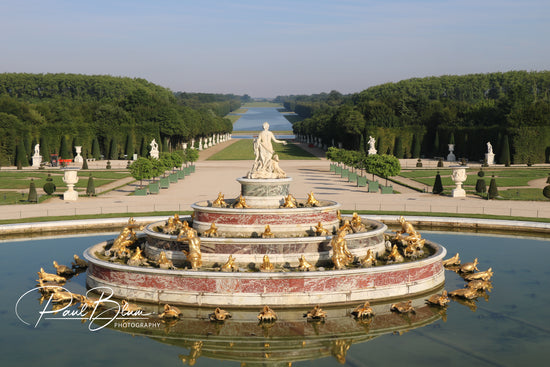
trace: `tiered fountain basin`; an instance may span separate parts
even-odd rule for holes
[[[152,267],[138,267],[101,260],[96,254],[102,252],[109,242],[102,242],[88,249],[83,255],[89,263],[87,284],[91,288],[102,286],[109,287],[116,297],[148,302],[190,305],[255,307],[265,305],[284,307],[294,307],[303,305],[356,303],[366,300],[383,300],[406,297],[421,294],[440,287],[444,282],[444,271],[442,260],[446,254],[446,249],[434,243],[425,243],[432,255],[420,260],[403,263],[363,268],[359,267],[341,270],[325,270],[319,267],[316,271],[302,272],[291,266],[272,272],[260,272],[242,268],[237,272],[222,272],[217,268],[204,267],[197,271],[186,269],[165,270]],[[234,254],[241,265],[240,254]],[[299,255],[295,255],[294,263]]]

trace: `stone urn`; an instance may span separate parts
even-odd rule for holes
[[[448,144],[449,152],[449,154],[447,156],[447,161],[452,162],[456,161],[456,156],[454,154],[454,149],[455,145],[453,144]]]
[[[82,146],[75,146],[76,156],[74,158],[74,162],[77,163],[83,163],[83,157],[81,156]]]
[[[464,189],[462,187],[463,182],[466,181],[467,177],[466,170],[469,167],[460,165],[458,166],[450,166],[453,170],[452,176],[451,177],[454,182],[455,182],[456,186],[456,188],[452,190],[452,197],[466,197],[466,193]]]
[[[63,180],[67,185],[68,189],[63,195],[63,200],[72,201],[76,201],[78,198],[78,193],[74,189],[75,184],[80,180],[77,175],[78,171],[78,168],[70,167],[72,168],[64,168],[64,175]]]

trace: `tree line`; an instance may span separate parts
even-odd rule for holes
[[[395,154],[398,158],[443,156],[448,153],[447,144],[455,143],[455,155],[477,161],[483,159],[487,142],[491,141],[498,159],[502,161],[505,151],[509,152],[513,163],[534,163],[550,161],[550,72],[510,71],[512,72],[417,78],[379,85],[351,95],[342,95],[337,92],[308,96],[282,96],[276,97],[286,108],[295,112],[305,119],[292,125],[296,134],[310,135],[321,138],[325,145],[330,146],[340,143],[347,149],[366,151],[369,136],[376,137],[378,153]]]
[[[93,76],[74,74],[33,74],[5,73],[0,75],[0,165],[14,165],[18,160],[24,166],[29,164],[35,144],[39,143],[41,154],[46,162],[50,160],[50,154],[58,153],[61,158],[74,158],[73,146],[82,146],[82,156],[87,157],[117,159],[135,154],[146,156],[152,139],[156,139],[162,151],[169,151],[194,138],[204,137],[232,132],[232,123],[223,117],[226,110],[240,108],[239,97],[231,95],[210,95],[215,100],[189,102],[187,98],[145,80],[101,75]]]

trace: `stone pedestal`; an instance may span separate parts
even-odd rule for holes
[[[42,161],[42,156],[40,155],[34,155],[32,158],[33,164],[32,162],[32,167],[35,168],[39,168]]]
[[[236,179],[241,185],[241,194],[245,199],[247,204],[254,208],[278,208],[284,202],[284,198],[289,194],[289,188],[292,178],[270,179],[249,179],[244,177]]]
[[[487,165],[494,165],[494,153],[486,153],[485,156],[485,158]]]
[[[76,201],[78,198],[78,193],[74,189],[75,184],[79,181],[78,175],[77,177],[78,168],[65,168],[64,171],[64,175],[63,180],[67,185],[68,189],[63,195],[63,200],[72,201]]]
[[[73,162],[74,161],[76,163],[83,163],[83,157],[81,156],[82,146],[75,146],[75,150],[77,154],[74,158]]]
[[[450,166],[453,170],[452,176],[451,177],[454,182],[455,182],[456,186],[456,188],[452,190],[452,197],[466,197],[466,193],[464,189],[462,187],[463,182],[466,181],[467,177],[466,172],[467,166]]]
[[[377,154],[377,150],[374,148],[368,150],[368,155],[373,155]]]

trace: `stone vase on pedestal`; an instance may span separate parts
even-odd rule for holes
[[[79,181],[78,175],[77,177],[78,168],[64,168],[64,175],[63,180],[67,185],[68,189],[63,195],[63,200],[72,201],[76,201],[78,198],[78,193],[74,189],[75,184]]]
[[[75,150],[77,155],[74,158],[74,162],[77,163],[83,163],[83,157],[81,156],[82,146],[75,146]]]
[[[494,165],[494,158],[495,154],[493,153],[486,153],[485,156],[485,158],[487,165]]]
[[[456,157],[453,152],[454,152],[454,144],[448,144],[449,152],[449,154],[447,156],[447,161],[452,162],[456,161]]]
[[[32,167],[35,168],[39,168],[42,161],[42,156],[40,155],[34,155],[32,158],[33,164],[32,162]]]
[[[466,193],[464,189],[462,187],[463,182],[466,181],[467,177],[466,170],[469,167],[465,166],[450,166],[453,170],[452,176],[451,177],[454,182],[455,182],[456,186],[456,188],[452,190],[452,197],[466,197]]]

